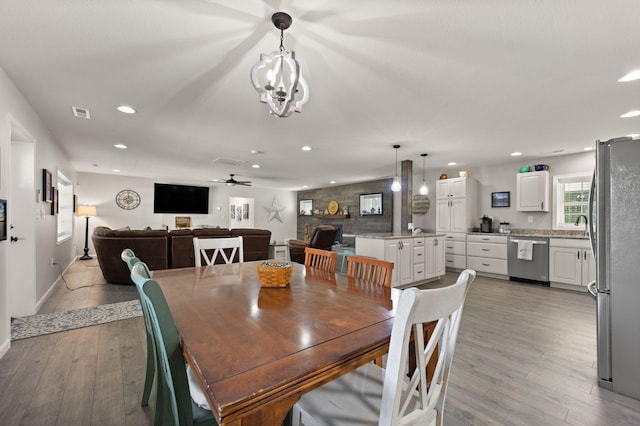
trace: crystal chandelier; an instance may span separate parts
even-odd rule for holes
[[[272,21],[275,27],[281,31],[279,50],[260,55],[260,61],[251,68],[251,80],[254,87],[260,95],[260,101],[269,105],[270,113],[279,117],[287,117],[294,112],[301,112],[302,106],[308,101],[309,93],[309,88],[301,73],[299,64],[295,58],[295,51],[287,52],[283,46],[284,30],[289,28],[292,22],[291,16],[283,12],[277,12],[272,15]]]
[[[396,170],[395,174],[391,188],[392,192],[399,192],[401,189],[401,184],[400,179],[398,175],[398,171],[397,154],[398,150],[401,146],[397,144],[392,146],[395,150],[396,154],[395,153],[396,161]]]

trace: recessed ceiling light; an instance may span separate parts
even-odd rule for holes
[[[260,168],[260,165],[258,164],[254,164],[253,163],[252,168],[257,168],[255,169]]]
[[[640,134],[630,134],[626,136],[633,138],[634,139],[636,139],[640,137]]]
[[[303,185],[302,188],[305,189],[303,188],[308,188],[308,186],[307,185]]]
[[[509,155],[514,156],[518,156],[522,155],[522,152],[513,152]]]
[[[454,166],[458,163],[454,162],[450,162],[446,165],[450,166]]]
[[[628,118],[638,116],[640,115],[640,110],[633,110],[621,115],[620,117],[623,118]]]
[[[311,147],[309,146],[303,146],[301,149],[304,151],[311,151]]]
[[[586,147],[582,150],[586,151],[590,151],[594,149],[594,148],[590,146],[591,147]]]
[[[334,180],[330,181],[330,184],[335,184],[336,182],[337,181],[332,181]]]
[[[636,70],[629,73],[619,79],[618,78],[618,82],[626,82],[635,80],[640,79],[640,70]]]
[[[118,173],[121,171],[118,169],[113,169],[113,172]]]
[[[264,154],[264,152],[262,151],[257,150],[253,149],[249,152],[253,155]]]
[[[125,105],[122,105],[117,107],[117,110],[123,113],[128,114],[132,114],[136,113],[136,111],[133,107]]]
[[[127,149],[127,146],[123,144],[115,144],[114,147],[120,149]]]

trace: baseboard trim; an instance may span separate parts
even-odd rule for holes
[[[0,359],[7,353],[10,348],[10,338],[9,340],[5,340],[0,347]]]
[[[52,294],[56,287],[61,281],[62,277],[68,270],[71,266],[77,259],[77,255],[68,265],[57,278],[47,291],[40,299],[36,304],[36,311],[37,313],[40,309],[46,302]]]

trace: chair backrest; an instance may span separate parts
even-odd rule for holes
[[[121,258],[127,265],[129,269],[130,272],[134,264],[140,262],[140,259],[136,257],[132,249],[126,248],[121,253]]]
[[[330,250],[331,246],[334,244],[337,232],[337,230],[335,227],[328,225],[322,225],[315,228],[309,242],[309,247],[314,248],[325,250]]]
[[[336,261],[337,253],[330,251],[306,247],[305,250],[305,258],[304,265],[307,266],[320,269],[331,272],[335,272]]]
[[[421,424],[433,416],[433,409],[437,412],[438,420],[435,424],[442,424],[442,415],[448,379],[464,303],[468,288],[475,278],[475,270],[464,270],[454,285],[445,287],[421,290],[413,287],[403,291],[399,300],[394,321],[385,373],[382,402],[379,425],[395,425],[411,419],[411,424]],[[412,329],[415,342],[417,361],[416,369],[410,372],[410,383],[406,383],[406,368],[411,340]],[[427,383],[427,365],[436,352],[438,356],[431,383]],[[426,343],[424,339],[424,325],[437,320],[436,327]]]
[[[347,257],[347,276],[366,280],[389,287],[391,286],[392,272],[394,266],[393,262],[362,256],[353,255]]]
[[[202,266],[202,258],[204,258],[207,265],[211,265],[215,264],[216,259],[219,253],[226,264],[232,263],[237,253],[239,262],[244,262],[243,241],[243,237],[223,238],[213,238],[201,239],[194,236],[193,241],[195,261],[195,266],[199,267]],[[212,256],[208,256],[212,249],[213,251]],[[228,257],[229,250],[225,251],[225,249],[231,249]]]
[[[162,419],[172,416],[174,421],[172,423],[178,425],[193,425],[193,414],[184,357],[180,343],[179,336],[165,298],[159,286],[156,281],[149,279],[142,286],[143,291],[142,303],[146,305],[151,322],[159,370],[158,383],[162,400],[156,410],[163,410]]]

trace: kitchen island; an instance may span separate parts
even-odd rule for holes
[[[438,233],[403,234],[389,233],[379,233],[375,234],[355,235],[355,250],[357,255],[372,257],[389,261],[394,263],[391,286],[405,288],[438,279],[445,274],[445,249],[444,240],[445,234]]]

